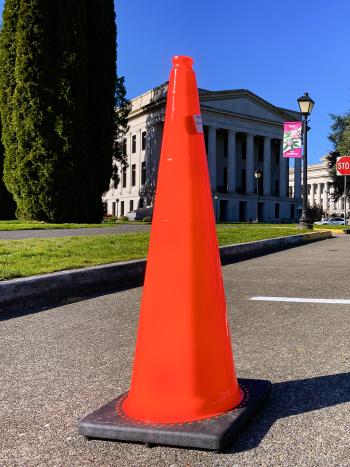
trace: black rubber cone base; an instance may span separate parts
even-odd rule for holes
[[[206,419],[182,423],[156,424],[143,422],[131,419],[123,412],[122,405],[127,393],[120,396],[86,417],[79,422],[79,433],[87,437],[134,442],[142,442],[148,445],[166,445],[206,449],[220,451],[230,444],[241,427],[259,408],[264,402],[270,393],[272,385],[269,381],[263,380],[238,379],[239,385],[244,394],[242,402],[235,409],[220,415]]]

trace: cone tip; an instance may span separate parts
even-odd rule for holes
[[[177,56],[174,56],[172,61],[175,66],[178,65],[189,65],[191,68],[194,62],[192,58],[188,56],[181,56],[175,55]]]

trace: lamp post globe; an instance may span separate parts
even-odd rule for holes
[[[305,92],[303,96],[299,97],[297,100],[299,107],[301,113],[303,118],[303,132],[303,179],[302,202],[302,213],[301,217],[299,221],[299,228],[305,228],[312,229],[313,227],[308,218],[307,212],[308,204],[308,196],[307,173],[307,143],[308,121],[308,117],[311,113],[313,109],[314,103],[313,99]]]

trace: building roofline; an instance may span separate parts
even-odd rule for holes
[[[199,93],[200,97],[211,98],[221,97],[248,96],[268,109],[273,112],[284,118],[288,118],[292,121],[297,121],[301,119],[301,115],[300,112],[294,110],[276,106],[267,101],[258,95],[247,89],[234,89],[213,91],[202,88],[198,88]],[[161,84],[129,100],[132,102],[148,94],[156,91],[164,91],[167,86],[169,82],[167,80]],[[156,99],[145,105],[144,107],[147,107],[151,105],[158,104],[165,101],[165,97],[162,92],[161,92],[162,96],[158,99]]]

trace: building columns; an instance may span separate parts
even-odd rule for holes
[[[288,158],[284,157],[283,156],[283,142],[284,141],[280,140],[280,152],[279,157],[280,161],[280,174],[279,179],[280,179],[279,183],[280,189],[280,197],[285,198],[287,195],[287,189],[288,181],[287,183],[288,165]]]
[[[295,158],[294,161],[295,165],[294,178],[294,198],[296,199],[301,198],[301,158]]]
[[[254,135],[250,134],[246,134],[246,138],[246,188],[247,194],[251,194],[254,193],[254,180],[255,182],[254,173]]]
[[[328,199],[329,183],[327,182],[324,183],[323,200],[323,211],[326,212],[328,211],[329,203],[328,204],[329,197]]]
[[[263,190],[264,196],[270,196],[271,194],[271,138],[269,137],[264,137],[264,151],[263,174]]]
[[[309,204],[312,208],[314,205],[315,188],[315,186],[312,182],[310,185],[310,195]]]
[[[217,188],[217,179],[216,174],[217,170],[216,153],[216,128],[209,126],[208,129],[208,163],[210,178],[211,188],[212,192],[216,192]]]
[[[237,181],[237,166],[236,143],[236,132],[230,129],[228,132],[228,192],[236,192]]]
[[[317,205],[320,206],[321,206],[321,183],[318,183],[317,186]]]

